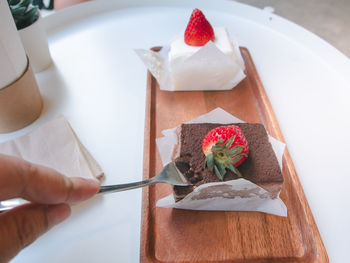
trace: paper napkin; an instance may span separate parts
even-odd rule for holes
[[[101,179],[103,176],[103,171],[96,161],[81,142],[64,116],[59,116],[54,119],[46,123],[35,130],[25,135],[10,141],[6,142],[0,144],[0,153],[18,157],[30,162],[46,166],[54,169],[68,177],[75,177],[94,178]]]

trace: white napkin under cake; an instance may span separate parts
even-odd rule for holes
[[[64,116],[59,116],[54,119],[44,124],[37,129],[25,135],[10,141],[6,142],[0,144],[0,153],[18,157],[30,162],[46,166],[54,169],[68,177],[75,177],[94,178],[101,179],[103,176],[103,171],[95,160],[88,151],[82,144],[74,132],[68,121],[66,120]]]

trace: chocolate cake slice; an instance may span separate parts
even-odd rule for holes
[[[196,187],[202,184],[212,182],[221,182],[214,172],[205,167],[205,156],[202,150],[202,142],[207,133],[213,129],[220,126],[236,125],[241,129],[249,145],[249,152],[248,157],[241,165],[237,167],[244,178],[254,183],[268,191],[272,198],[277,198],[283,183],[283,177],[275,154],[269,141],[265,128],[262,124],[236,123],[223,125],[223,124],[202,123],[200,124],[183,124],[177,129],[178,140],[178,144],[175,148],[173,159],[177,167],[183,174],[188,181],[192,183],[192,186],[174,186],[174,192],[175,200],[179,201],[192,191]],[[224,178],[224,181],[239,179],[236,174],[227,169],[227,172]]]

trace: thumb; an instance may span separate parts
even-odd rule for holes
[[[67,218],[71,212],[70,206],[66,204],[51,205],[33,204],[34,203],[20,206],[1,214],[0,215],[0,263],[9,261],[10,260],[19,253],[19,251],[27,246],[37,239],[41,235],[55,225],[58,224]]]

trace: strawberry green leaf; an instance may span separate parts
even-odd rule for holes
[[[230,149],[227,153],[228,157],[232,157],[239,154],[243,151],[244,147],[245,146],[239,145],[236,146]]]
[[[224,146],[222,145],[223,143],[223,139],[219,139],[216,143],[212,148],[212,150],[211,148],[212,152],[217,152],[222,151],[224,150]]]
[[[214,171],[217,177],[222,181],[223,181],[223,178],[221,174],[216,165],[214,165]]]
[[[222,176],[223,179],[226,173],[226,167],[224,163],[217,163],[217,167],[219,171]]]
[[[242,155],[242,154],[238,155],[237,155],[232,158],[229,159],[230,163],[233,164],[237,163],[243,156]]]
[[[210,171],[213,171],[214,163],[214,155],[212,154],[210,154],[206,156],[205,163],[207,167],[208,167]]]
[[[224,142],[225,141],[221,138],[217,141],[216,145],[222,145]]]
[[[226,141],[225,146],[225,148],[228,149],[230,148],[234,141],[236,136],[234,136],[230,138]]]
[[[220,152],[224,150],[224,147],[220,145],[216,145],[212,147],[211,151],[214,152]]]
[[[236,167],[230,163],[229,165],[228,163],[228,168],[239,177],[242,177],[242,175]]]

